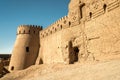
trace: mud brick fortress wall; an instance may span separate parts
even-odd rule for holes
[[[32,65],[43,64],[50,64],[59,63],[70,64],[76,62],[91,61],[96,60],[100,60],[101,58],[100,56],[120,54],[120,4],[120,0],[70,0],[69,7],[68,5],[69,10],[68,15],[63,17],[46,28],[47,29],[42,29],[42,27],[38,27],[25,25],[18,27],[17,36],[17,37],[14,48],[13,49],[9,70],[18,70],[26,68]]]
[[[17,36],[13,51],[11,58],[9,69],[10,67],[10,70],[17,70],[26,68],[34,64],[35,64],[36,59],[39,51],[39,45],[40,47],[39,42],[39,32],[41,29],[41,27],[33,25],[21,25],[20,27],[19,25],[17,32]]]

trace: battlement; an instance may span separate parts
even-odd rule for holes
[[[86,21],[91,21],[89,20],[94,19],[106,13],[111,11],[120,6],[120,0],[112,0],[108,1],[103,1],[91,2],[95,4],[90,4],[88,5],[87,3],[86,11],[86,15],[87,13],[86,17]],[[95,5],[98,7],[93,6]],[[88,3],[90,3],[89,1]]]
[[[39,31],[42,30],[42,26],[32,25],[20,25],[17,30],[17,35],[22,34],[35,34],[39,35]]]
[[[70,22],[68,18],[68,16],[65,16],[61,18],[49,26],[45,29],[40,32],[40,37],[43,38],[49,35],[61,30],[70,26]]]
[[[106,13],[107,12],[108,12],[120,6],[120,0],[116,0],[104,1],[101,0],[96,2],[97,1],[92,0],[94,1],[86,1],[85,6],[86,10],[85,11],[86,15],[84,15],[85,19],[86,22],[96,18]],[[40,32],[40,37],[43,38],[47,36],[63,29],[74,26],[80,24],[81,20],[82,22],[81,18],[79,23],[79,21],[77,22],[76,20],[74,21],[71,20],[71,16],[67,15],[69,16],[65,16],[61,18],[49,26],[45,29]],[[75,1],[76,0],[71,0],[71,4],[69,4],[70,9],[72,8],[73,10],[75,5],[75,8],[77,4],[78,7],[80,4],[81,3],[82,4],[81,2],[77,0]],[[74,17],[79,17],[75,15],[76,13],[76,12],[72,12],[75,13],[71,15]],[[82,14],[80,15],[84,16]],[[76,5],[75,4],[73,3],[76,3]],[[82,11],[80,12],[82,13]]]

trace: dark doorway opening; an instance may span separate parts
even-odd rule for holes
[[[43,64],[43,61],[40,57],[40,61],[39,64]]]
[[[69,64],[75,64],[73,63],[78,61],[79,48],[77,46],[73,47],[71,46],[73,46],[71,40],[69,43]]]
[[[78,47],[75,47],[73,48],[74,52],[74,62],[77,62],[78,60],[78,55],[79,51]]]

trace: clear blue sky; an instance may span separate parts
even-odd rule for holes
[[[9,53],[12,51],[16,37],[16,31],[18,26],[22,24],[29,24],[42,25],[44,28],[60,18],[66,15],[67,15],[68,10],[68,6],[69,0],[0,0],[0,54]]]

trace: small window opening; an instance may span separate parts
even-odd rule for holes
[[[106,11],[107,5],[105,3],[103,6],[104,11]]]
[[[92,12],[89,13],[90,18],[92,18]]]
[[[69,22],[69,26],[71,26],[71,22]]]
[[[19,31],[19,34],[21,34],[21,31]]]
[[[60,25],[61,30],[62,29],[62,25]]]
[[[12,65],[11,70],[14,70],[14,66],[13,67]]]
[[[26,52],[29,52],[29,47],[26,47]]]
[[[30,29],[29,32],[30,34]]]
[[[25,29],[24,32],[25,34]]]
[[[35,30],[34,33],[35,35]]]

